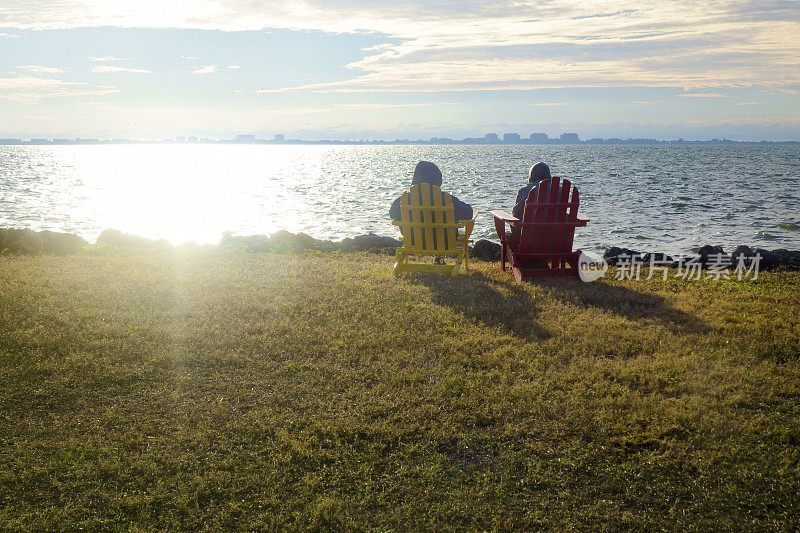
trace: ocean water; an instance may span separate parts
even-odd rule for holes
[[[489,210],[511,208],[517,189],[526,182],[529,165],[541,160],[550,164],[553,174],[571,179],[581,192],[582,212],[592,219],[587,227],[577,229],[575,246],[598,251],[613,245],[675,254],[686,253],[703,244],[740,245],[800,249],[800,148],[793,146],[651,146],[647,145],[595,146],[427,146],[123,145],[91,145],[87,146],[0,146],[0,227],[22,227],[73,232],[93,241],[104,228],[114,228],[151,238],[166,238],[176,244],[191,240],[200,243],[216,243],[225,230],[240,234],[271,233],[281,229],[333,240],[368,232],[398,236],[386,213],[390,204],[408,185],[416,162],[422,158],[438,163],[444,174],[443,188],[481,211],[473,234],[475,238],[492,238],[495,234]]]

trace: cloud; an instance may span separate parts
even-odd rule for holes
[[[26,65],[22,66],[17,66],[13,68],[24,70],[28,72],[53,74],[56,73],[64,73],[66,69],[58,67],[51,67],[35,65]]]
[[[19,35],[15,34],[4,33],[0,33],[0,38],[7,38],[12,39],[19,38]]]
[[[69,82],[56,79],[31,76],[19,76],[11,78],[0,78],[0,101],[6,100],[16,102],[32,102],[50,98],[86,96],[100,96],[120,92],[115,87],[94,85],[78,82]]]
[[[194,74],[211,74],[215,73],[219,71],[219,67],[216,65],[204,65],[206,66],[195,67],[192,72]]]
[[[587,86],[607,87],[634,86],[700,88],[752,86],[787,88],[800,86],[800,5],[790,2],[736,1],[641,0],[634,11],[619,0],[579,2],[572,0],[516,0],[443,2],[371,0],[353,0],[346,3],[321,0],[290,2],[255,2],[251,0],[143,0],[137,3],[110,3],[105,0],[5,0],[0,7],[0,20],[9,28],[36,29],[108,26],[159,28],[187,28],[235,31],[275,28],[324,31],[330,33],[365,33],[385,35],[387,43],[365,49],[363,58],[347,65],[354,75],[336,83],[271,89],[325,91],[399,91],[528,89]]]
[[[96,73],[119,73],[142,74],[152,74],[152,71],[145,69],[141,69],[124,67],[108,65],[99,65],[92,67],[91,72]]]
[[[693,98],[725,98],[729,97],[728,95],[719,93],[688,93],[686,94],[681,94],[677,95],[678,97]]]
[[[90,56],[85,59],[90,60],[88,61],[99,62],[123,61],[131,60],[129,58],[123,58],[112,56],[106,56],[94,57]]]
[[[458,105],[458,102],[439,102],[435,103],[414,103],[394,104],[372,103],[339,104],[335,106],[336,109],[357,110],[378,110],[398,108],[429,107],[431,106]],[[325,110],[314,110],[314,112],[321,112]]]
[[[238,70],[242,68],[241,66],[237,65],[229,65],[226,67],[220,67],[217,65],[205,65],[203,66],[195,67],[192,72],[194,74],[213,74],[219,72],[223,70]]]

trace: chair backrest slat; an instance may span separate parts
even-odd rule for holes
[[[447,193],[442,192],[443,204],[445,208],[443,211],[443,221],[451,225],[443,229],[443,234],[445,238],[444,243],[442,247],[447,250],[451,250],[456,249],[456,242],[458,230],[457,228],[452,226],[457,222],[454,215],[454,204],[451,196]]]
[[[457,231],[454,214],[454,206],[451,196],[436,186],[426,183],[422,183],[413,186],[401,196],[401,213],[400,228],[406,244],[410,249],[411,253],[437,253],[449,252],[456,253],[456,239]]]
[[[569,222],[574,222],[577,218],[579,202],[578,190],[572,186],[571,181],[554,176],[550,179],[540,181],[538,185],[530,193],[526,201],[522,222],[550,223],[555,224]],[[564,225],[565,226],[531,227],[523,227],[520,238],[520,252],[546,252],[558,253],[571,251],[574,237],[574,226]],[[564,265],[552,265],[557,268]]]

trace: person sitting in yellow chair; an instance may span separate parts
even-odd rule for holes
[[[442,183],[442,171],[430,161],[420,161],[415,168],[409,191],[412,196],[405,192],[397,198],[389,209],[389,215],[395,225],[408,224],[403,231],[404,244],[396,251],[395,276],[401,272],[438,269],[442,271],[447,270],[454,274],[462,262],[466,270],[469,259],[467,244],[475,222],[475,212],[470,205],[439,189]],[[403,218],[403,212],[408,217],[409,202],[420,202],[419,207],[421,212],[431,212],[434,218],[427,223]],[[418,254],[425,255],[435,255],[435,266],[431,269],[421,264],[409,265],[407,259],[409,254]],[[440,192],[442,196],[436,200],[432,195],[429,200],[413,197],[420,192],[424,196],[435,191]],[[456,257],[456,266],[445,265],[444,256]],[[441,225],[437,230],[435,211],[446,218],[440,220]],[[451,214],[447,216],[449,209]],[[461,244],[457,244],[460,238]]]
[[[440,187],[443,181],[441,172],[437,165],[428,161],[419,161],[414,171],[412,179],[411,185],[426,183]],[[473,208],[468,204],[451,195],[454,206],[454,215],[456,220],[470,220],[473,216]],[[401,220],[401,210],[400,206],[402,195],[392,203],[389,212],[391,219],[397,221]]]

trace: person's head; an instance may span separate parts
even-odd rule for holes
[[[551,178],[550,170],[548,165],[543,162],[539,162],[531,167],[529,174],[529,183],[537,183],[542,180],[549,179]]]
[[[423,183],[428,183],[437,186],[441,186],[442,182],[442,174],[439,168],[433,163],[426,161],[419,161],[414,171],[412,181],[412,185]]]

